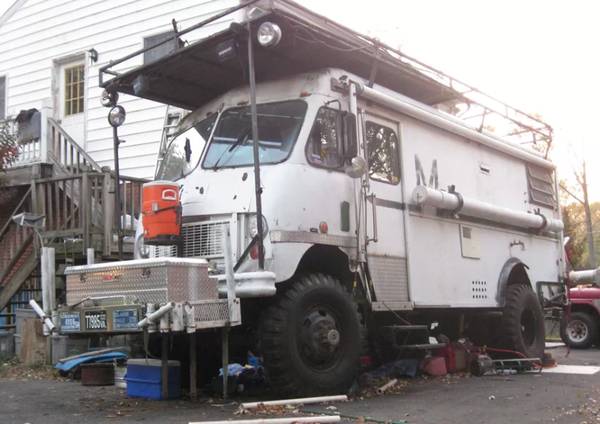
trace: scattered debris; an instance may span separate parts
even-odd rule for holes
[[[423,361],[421,367],[422,371],[431,376],[437,377],[441,376],[445,376],[447,373],[446,360],[444,357],[434,356],[427,356]]]
[[[273,418],[262,418],[247,420],[241,420],[227,421],[229,420],[215,421],[191,422],[188,424],[281,424],[304,423],[332,423],[339,422],[342,418],[338,415],[321,415],[319,416],[289,417]]]
[[[0,379],[17,380],[55,380],[64,381],[65,379],[60,377],[57,371],[53,369],[53,367],[42,362],[36,363],[32,365],[25,365],[14,357],[13,359],[0,363]]]
[[[392,387],[398,383],[398,380],[396,379],[392,379],[385,384],[377,388],[377,394],[384,394],[388,389]]]
[[[241,406],[244,409],[251,409],[256,408],[260,406],[268,406],[291,405],[310,404],[327,402],[342,401],[347,401],[348,397],[345,395],[334,395],[330,396],[326,396],[303,398],[284,399],[278,400],[267,401],[257,402],[252,402],[242,403]]]
[[[104,349],[73,356],[61,359],[55,366],[62,373],[67,374],[76,372],[80,365],[88,363],[95,363],[119,361],[127,359],[127,354],[123,352],[121,348],[115,348],[111,349]]]

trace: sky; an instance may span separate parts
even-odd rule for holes
[[[600,202],[600,123],[597,116],[600,96],[600,26],[597,21],[600,14],[600,2],[580,0],[569,1],[505,0],[501,1],[445,0],[370,0],[366,2],[355,0],[299,0],[305,6],[356,30],[378,38],[384,42],[477,88],[523,111],[539,115],[555,129],[554,146],[551,158],[558,166],[559,178],[573,181],[573,171],[586,158],[591,200]]]
[[[596,114],[600,97],[600,26],[597,22],[600,12],[600,2],[589,0],[558,1],[554,0],[451,0],[296,0],[304,5],[340,23],[377,38],[390,45],[526,112],[539,115],[555,129],[554,148],[551,157],[558,167],[560,179],[573,180],[573,170],[586,158],[591,199],[600,202],[600,133]],[[0,0],[0,15],[12,4],[12,0]]]

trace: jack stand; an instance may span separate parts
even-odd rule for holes
[[[190,333],[189,348],[189,356],[190,366],[189,370],[190,374],[190,399],[193,401],[197,400],[198,396],[197,385],[197,356],[196,345],[197,347],[196,338],[196,333]]]
[[[226,400],[228,399],[228,376],[229,354],[229,334],[230,328],[225,326],[222,330],[222,358],[223,380],[223,399]]]
[[[168,358],[169,340],[169,333],[161,333],[161,340],[162,343],[161,348],[161,379],[162,383],[161,388],[161,398],[164,400],[168,400],[169,396],[168,380],[169,368]]]

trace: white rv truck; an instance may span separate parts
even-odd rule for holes
[[[365,349],[376,345],[406,350],[430,347],[428,339],[411,339],[411,333],[426,329],[434,322],[450,339],[466,335],[492,346],[518,351],[529,357],[541,357],[544,349],[544,322],[535,288],[541,284],[564,282],[562,231],[554,165],[523,142],[526,135],[548,143],[552,133],[548,125],[504,104],[501,108],[513,141],[486,131],[467,109],[480,110],[478,121],[497,112],[469,97],[473,90],[458,90],[455,82],[392,49],[319,16],[290,1],[250,2],[234,10],[244,15],[228,30],[176,50],[161,59],[117,73],[119,60],[102,69],[101,82],[109,93],[120,92],[155,100],[189,110],[163,154],[156,179],[176,181],[181,186],[182,246],[144,246],[140,236],[136,249],[142,258],[172,256],[205,259],[213,275],[227,272],[222,234],[230,234],[231,258],[236,275],[235,294],[241,301],[243,334],[250,335],[247,347],[261,354],[271,383],[285,391],[335,391],[350,387]],[[241,278],[262,268],[275,279]],[[224,277],[219,279],[219,291],[225,293]],[[459,119],[460,108],[471,120]],[[185,31],[173,35],[185,40]]]

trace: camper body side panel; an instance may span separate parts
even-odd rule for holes
[[[461,195],[502,207],[529,212],[539,208],[545,216],[559,218],[558,211],[529,203],[526,162],[522,161],[411,118],[398,116],[401,125],[402,159],[408,204],[407,235],[410,293],[414,307],[499,307],[503,300],[498,298],[499,278],[504,265],[510,258],[516,258],[529,267],[528,272],[532,285],[537,281],[558,281],[561,252],[559,237],[545,236],[488,222],[471,220],[465,217],[440,216],[434,208],[416,208],[410,196],[417,184],[437,184],[439,189],[446,189],[452,184]],[[425,181],[419,181],[418,162],[425,173]]]

